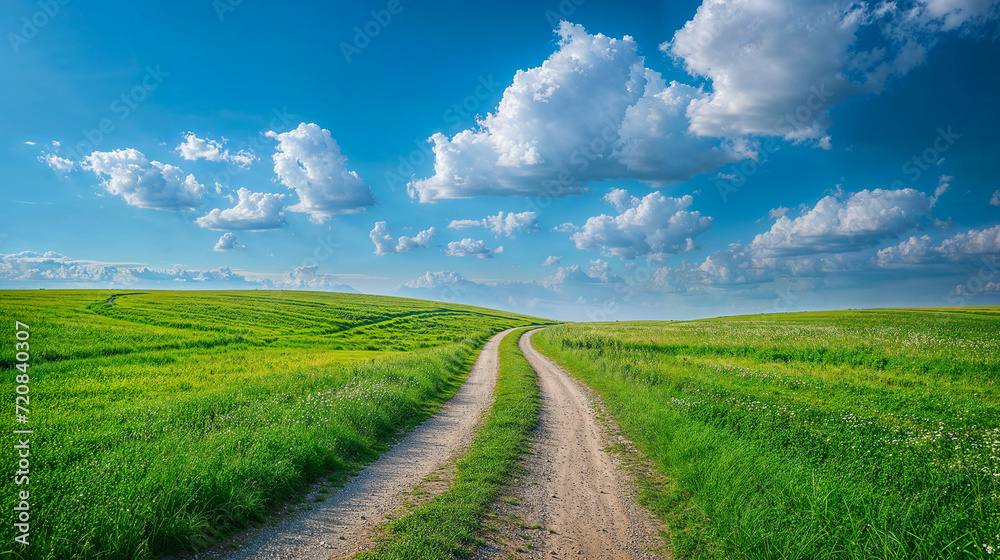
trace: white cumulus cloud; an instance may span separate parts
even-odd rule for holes
[[[299,198],[299,203],[288,208],[292,211],[307,213],[312,221],[322,223],[334,214],[364,212],[365,208],[375,203],[369,186],[353,171],[346,169],[347,158],[341,152],[339,145],[332,137],[330,131],[312,123],[301,123],[296,129],[282,133],[270,131],[265,134],[278,141],[277,150],[273,157],[275,173],[284,185],[295,190]]]
[[[653,192],[640,199],[632,196],[624,189],[616,189],[605,195],[605,200],[613,205],[620,214],[614,216],[604,215],[589,218],[581,230],[570,236],[577,248],[583,250],[601,250],[603,254],[630,260],[644,255],[650,262],[664,262],[669,255],[683,253],[695,248],[694,237],[708,230],[713,218],[702,216],[699,211],[687,211],[694,199],[689,195],[678,198],[667,197],[659,192]]]
[[[63,173],[67,173],[73,170],[77,163],[67,158],[61,157],[53,153],[46,153],[38,156],[38,160],[48,165],[52,170]]]
[[[213,250],[217,252],[224,252],[234,250],[244,250],[247,248],[243,245],[238,243],[235,233],[228,232],[222,235],[214,247]]]
[[[185,159],[193,161],[200,159],[204,159],[215,162],[225,162],[234,164],[240,167],[249,167],[258,157],[245,150],[233,153],[223,147],[225,143],[225,138],[221,142],[209,139],[198,138],[194,132],[187,132],[184,137],[184,141],[174,149]]]
[[[139,207],[166,210],[184,210],[197,208],[206,189],[191,175],[186,175],[177,167],[155,161],[150,161],[138,150],[130,148],[108,152],[94,152],[83,159],[82,167],[93,172],[99,177],[104,178],[102,185],[108,193],[121,197],[130,205]]]
[[[42,282],[52,282],[70,286],[117,286],[156,285],[165,282],[172,286],[179,282],[202,283],[220,282],[244,284],[252,281],[243,276],[233,273],[227,266],[209,270],[193,270],[175,266],[169,269],[155,269],[147,266],[104,263],[75,259],[51,251],[43,253],[29,252],[0,255],[0,281],[37,283]]]
[[[794,219],[783,216],[779,217],[768,232],[757,235],[748,247],[756,256],[790,256],[854,251],[873,246],[880,240],[905,233],[919,225],[924,217],[929,217],[932,205],[932,198],[914,189],[907,188],[899,190],[866,189],[851,195],[844,201],[834,196],[825,196],[815,206]]]
[[[480,240],[474,240],[470,238],[466,238],[462,240],[448,243],[445,253],[447,256],[458,257],[474,256],[480,258],[492,258],[495,254],[500,254],[503,250],[503,246],[492,249],[486,245],[484,241]]]
[[[980,230],[970,230],[955,235],[943,241],[938,249],[943,255],[952,258],[964,256],[995,255],[1000,254],[1000,225]]]
[[[35,286],[41,283],[51,283],[66,286],[117,288],[128,287],[167,287],[171,289],[186,288],[206,289],[213,286],[222,288],[305,289],[345,292],[358,292],[353,288],[340,282],[336,275],[318,273],[318,265],[301,266],[286,274],[255,273],[251,272],[237,273],[226,267],[211,269],[188,269],[178,265],[164,269],[153,268],[140,264],[102,263],[71,258],[54,252],[23,252],[14,254],[0,254],[0,282],[20,287],[26,285]],[[234,248],[240,248],[234,237],[228,239],[234,244]],[[225,234],[219,243],[227,239]]]
[[[829,109],[853,95],[881,92],[889,80],[902,76],[921,64],[941,33],[962,27],[967,30],[997,16],[997,0],[918,0],[914,2],[880,2],[862,3],[846,0],[704,0],[696,13],[661,49],[682,61],[688,73],[711,80],[711,94],[693,99],[687,109],[692,131],[699,135],[734,137],[749,135],[772,135],[795,141],[814,141],[817,146],[829,149]]]
[[[872,260],[877,266],[886,267],[905,265],[922,265],[974,261],[985,256],[1000,255],[1000,224],[989,228],[968,230],[944,239],[936,246],[928,235],[917,237],[913,236],[896,245],[891,245],[880,250]]]
[[[438,288],[444,286],[459,284],[467,281],[462,275],[454,271],[447,271],[431,272],[427,271],[424,275],[406,282],[402,286],[409,288]]]
[[[278,287],[282,288],[318,290],[353,293],[358,292],[353,288],[339,282],[339,278],[335,275],[319,273],[317,264],[298,267],[274,283]]]
[[[455,229],[461,229],[475,227],[483,227],[488,229],[498,237],[502,235],[512,238],[515,232],[520,231],[530,232],[539,230],[536,212],[507,213],[500,211],[497,215],[484,218],[480,220],[453,220],[448,227]]]
[[[581,26],[562,21],[557,31],[559,38],[558,49],[540,66],[517,72],[494,112],[483,117],[475,128],[462,131],[449,138],[439,132],[431,137],[435,160],[434,176],[408,183],[409,194],[424,203],[440,199],[482,196],[543,196],[560,197],[585,192],[589,182],[618,178],[640,179],[656,184],[682,181],[700,173],[714,171],[722,164],[745,159],[751,152],[739,142],[725,144],[689,135],[685,107],[705,95],[700,90],[678,83],[667,84],[660,74],[646,68],[636,42],[628,35],[619,40],[599,34],[591,35]]]
[[[552,256],[550,255],[543,261],[542,266],[557,266],[560,264],[562,257],[558,256]]]
[[[400,236],[398,240],[393,237],[392,230],[385,221],[378,221],[370,233],[370,237],[375,246],[374,254],[381,256],[397,253],[408,252],[418,248],[429,248],[431,241],[436,234],[436,228],[432,227],[426,230],[422,230],[412,237]]]
[[[920,237],[912,236],[896,245],[890,246],[879,250],[873,260],[879,266],[886,266],[899,263],[909,264],[925,262],[928,258],[933,246],[930,236],[925,235]]]
[[[285,221],[283,201],[285,194],[259,193],[252,192],[245,188],[240,188],[237,193],[238,201],[234,207],[226,209],[213,209],[207,214],[194,221],[201,227],[218,230],[260,230],[281,228]]]

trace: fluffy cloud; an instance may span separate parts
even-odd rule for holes
[[[690,284],[712,285],[716,286],[737,285],[770,281],[774,278],[773,267],[764,262],[757,260],[747,248],[735,242],[724,250],[714,252],[707,256],[705,260],[694,268],[675,275],[675,284],[683,282]]]
[[[178,282],[191,282],[204,283],[213,282],[246,283],[248,278],[234,273],[227,267],[209,270],[191,270],[176,266],[170,269],[155,269],[140,265],[109,264],[75,259],[53,252],[38,253],[34,252],[23,252],[15,254],[0,255],[0,281],[29,282],[55,282],[76,286],[133,286],[137,284],[154,285],[167,281],[173,286]]]
[[[951,258],[958,258],[964,256],[995,255],[1000,254],[1000,224],[991,228],[979,230],[970,230],[956,235],[943,241],[937,249],[945,256]]]
[[[388,227],[387,222],[383,221],[378,221],[370,233],[370,237],[375,246],[374,254],[382,256],[394,253],[394,250],[396,242],[391,233],[391,228]]]
[[[542,266],[557,266],[560,264],[562,257],[556,256],[552,256],[550,255],[543,261]]]
[[[872,262],[883,267],[895,263],[926,262],[932,254],[937,261],[942,259],[940,251],[935,253],[929,237],[912,236],[899,244],[874,252],[878,242],[905,234],[920,227],[929,214],[935,198],[911,189],[891,190],[876,189],[871,191],[865,190],[845,196],[841,193],[825,197],[793,220],[782,212],[768,231],[758,234],[749,244],[733,243],[725,249],[711,253],[702,262],[686,264],[679,269],[662,269],[656,273],[667,291],[682,291],[700,287],[741,288],[773,282],[783,277],[808,278],[848,272],[869,266]],[[938,189],[938,197],[946,190],[946,181]]]
[[[442,286],[455,284],[467,281],[460,274],[454,271],[449,271],[431,272],[427,271],[424,275],[412,280],[406,282],[401,286],[409,288],[434,288]]]
[[[178,265],[167,269],[159,269],[137,264],[114,264],[74,259],[54,252],[36,253],[32,251],[13,254],[0,254],[0,283],[9,283],[15,286],[23,286],[25,282],[35,284],[52,282],[65,286],[120,288],[124,287],[139,288],[167,287],[171,289],[186,288],[206,289],[213,286],[229,288],[298,289],[311,289],[328,291],[357,292],[352,287],[337,282],[337,276],[317,273],[317,265],[300,267],[285,275],[272,275],[261,273],[236,273],[226,266],[208,270],[186,269]]]
[[[677,272],[667,267],[661,267],[654,272],[652,281],[654,289],[660,292],[667,293],[682,293],[688,290],[682,281],[678,280]]]
[[[679,268],[670,269],[662,268],[654,273],[654,282],[662,287],[663,291],[678,292],[706,293],[706,289],[723,289],[745,295],[774,295],[775,283],[783,279],[794,278],[801,282],[810,279],[826,278],[856,270],[866,257],[859,254],[830,254],[806,256],[764,256],[755,252],[751,246],[733,242],[725,249],[711,253],[700,263],[685,263]]]
[[[327,291],[358,293],[357,290],[347,285],[338,282],[338,278],[334,275],[322,274],[318,272],[318,265],[314,265],[300,266],[289,273],[282,279],[275,283],[277,287],[283,288],[300,289],[307,289]]]
[[[994,206],[1000,206],[1000,189],[999,189],[993,193],[989,203]]]
[[[624,280],[612,272],[608,263],[599,259],[590,262],[589,268],[585,270],[578,265],[559,267],[555,273],[542,279],[540,284],[554,293],[557,301],[569,302],[591,308],[586,316],[590,320],[600,320],[600,306],[613,302],[621,302],[632,287],[626,285]]]
[[[447,256],[458,257],[474,256],[480,258],[492,258],[494,254],[500,254],[503,250],[503,246],[493,249],[489,248],[483,240],[474,240],[470,238],[466,238],[462,240],[448,243],[445,253]]]
[[[212,210],[207,214],[195,220],[200,227],[218,230],[263,230],[280,228],[285,222],[283,202],[285,195],[272,193],[256,193],[244,188],[240,188],[237,193],[238,201],[234,207],[221,210],[217,208]]]
[[[213,251],[220,252],[224,252],[234,250],[244,250],[247,248],[243,245],[238,243],[235,233],[228,232],[223,234],[213,248]]]
[[[0,255],[0,281],[62,281],[86,283],[108,283],[120,277],[116,266],[86,261],[76,261],[55,252],[36,253],[27,251],[19,253]]]
[[[937,263],[973,261],[984,256],[1000,255],[1000,225],[989,228],[961,232],[945,239],[935,246],[929,236],[917,237],[913,236],[897,245],[886,247],[878,251],[872,262],[881,267],[888,267],[902,265],[923,265]]]
[[[873,260],[879,266],[886,266],[899,263],[910,264],[923,262],[927,260],[932,247],[932,242],[929,236],[925,235],[920,237],[912,236],[897,245],[884,248],[878,251]]]
[[[192,160],[205,159],[210,161],[231,163],[243,167],[249,167],[257,158],[252,153],[242,150],[236,153],[230,153],[228,149],[223,148],[226,139],[221,142],[209,139],[198,138],[193,132],[188,132],[184,137],[185,141],[174,149],[186,160]]]
[[[916,190],[907,188],[899,190],[864,190],[853,194],[845,200],[832,196],[824,197],[811,209],[794,219],[783,216],[779,217],[769,231],[756,236],[748,248],[757,256],[793,256],[854,251],[873,246],[880,240],[907,232],[920,224],[923,218],[929,216],[932,205],[932,198]]]
[[[694,98],[686,110],[693,132],[700,135],[734,137],[746,135],[777,135],[793,141],[811,140],[828,149],[829,109],[852,95],[880,92],[890,79],[901,76],[923,63],[939,32],[961,28],[968,29],[998,15],[996,0],[919,0],[915,2],[859,3],[849,0],[704,0],[693,18],[660,48],[681,60],[689,73],[711,80],[711,95]]]
[[[621,282],[622,280],[611,272],[609,263],[600,259],[589,261],[590,266],[586,273],[587,277],[598,279],[605,283],[616,282]]]
[[[782,135],[789,139],[822,138],[829,123],[827,108],[859,89],[843,71],[849,60],[849,49],[856,40],[855,35],[864,18],[848,1],[816,1],[705,0],[692,19],[676,32],[671,42],[661,45],[661,49],[682,60],[688,73],[712,80],[712,94],[693,101],[687,111],[693,132],[703,135],[737,137],[750,134]],[[794,113],[801,107],[801,118]]]
[[[621,161],[629,171],[620,172],[618,176],[642,179],[657,186],[684,181],[698,174],[713,171],[723,164],[756,157],[754,146],[741,138],[724,142],[691,136],[685,127],[689,122],[686,116],[686,108],[706,96],[702,90],[675,82],[666,87],[658,73],[648,70],[645,95],[627,109],[619,130],[619,137],[612,157]]]
[[[624,280],[610,272],[610,266],[604,260],[591,261],[591,267],[585,271],[578,265],[573,265],[566,267],[559,267],[556,273],[543,279],[540,283],[545,287],[564,296],[568,296],[572,299],[581,299],[585,301],[592,301],[609,298],[613,292],[606,289],[610,284],[621,284]]]
[[[931,235],[907,235],[929,222],[929,214],[935,200],[946,191],[949,177],[943,177],[933,197],[911,189],[861,191],[846,196],[842,193],[826,197],[794,219],[781,215],[769,230],[758,235],[749,244],[733,243],[725,249],[711,253],[700,263],[685,263],[679,268],[661,268],[653,275],[656,289],[668,292],[684,291],[705,293],[705,289],[726,289],[732,292],[771,297],[776,293],[775,282],[792,277],[798,282],[822,283],[831,278],[847,278],[862,271],[870,271],[872,263],[882,269],[933,266],[939,275],[954,263],[971,263],[992,255],[1000,255],[1000,226],[958,233],[935,244]],[[879,241],[905,235],[900,242],[878,249]]]
[[[430,241],[436,234],[436,228],[432,227],[430,229],[420,231],[415,237],[400,236],[396,248],[397,253],[410,251],[417,248],[426,248],[430,247]]]
[[[563,21],[557,30],[559,37],[558,48],[541,66],[517,72],[495,111],[482,118],[474,129],[465,130],[449,138],[439,132],[431,137],[435,160],[434,176],[408,183],[409,194],[424,203],[440,199],[482,196],[564,196],[584,193],[589,182],[618,178],[635,178],[658,184],[683,180],[751,155],[746,146],[736,143],[726,144],[690,135],[684,110],[692,101],[704,97],[701,91],[675,82],[668,85],[658,73],[647,69],[632,37],[618,39],[588,34],[583,27]]]
[[[96,176],[105,178],[102,185],[109,194],[123,197],[127,204],[139,207],[166,210],[184,210],[197,208],[206,189],[191,175],[185,176],[179,168],[155,161],[148,161],[140,151],[131,148],[109,152],[94,152],[83,159],[82,168],[95,172]]]
[[[390,254],[407,252],[419,248],[429,248],[431,240],[436,234],[436,228],[432,227],[426,230],[421,231],[413,237],[401,236],[396,240],[392,235],[392,231],[385,221],[378,221],[370,233],[370,237],[375,246],[374,254],[381,256]]]
[[[449,224],[448,228],[461,229],[475,227],[483,227],[489,229],[497,236],[504,235],[511,238],[515,232],[519,230],[530,232],[539,230],[536,212],[508,213],[501,211],[495,216],[489,216],[480,220],[454,220]]]
[[[283,133],[270,131],[265,134],[278,141],[277,150],[273,157],[275,173],[284,185],[295,190],[299,198],[299,203],[288,208],[292,211],[307,213],[312,221],[322,223],[334,214],[363,212],[365,208],[375,203],[369,186],[353,171],[348,170],[346,166],[347,158],[341,153],[339,145],[332,137],[330,131],[315,124],[301,123],[296,129]]]
[[[605,200],[614,205],[619,214],[615,216],[602,215],[589,218],[581,230],[571,236],[579,250],[600,250],[606,255],[629,259],[645,256],[651,262],[664,262],[669,255],[687,252],[695,247],[693,237],[708,230],[713,218],[701,216],[699,212],[685,210],[694,202],[690,194],[679,198],[667,197],[658,192],[652,192],[641,199],[631,196],[626,190],[616,189],[605,195]]]
[[[64,158],[52,153],[46,153],[38,156],[38,160],[48,165],[52,170],[63,173],[67,173],[73,170],[77,163],[67,158]]]

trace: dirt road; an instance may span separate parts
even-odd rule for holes
[[[324,560],[351,556],[367,532],[385,521],[385,515],[397,509],[401,503],[402,493],[408,491],[470,444],[474,429],[491,402],[498,372],[498,345],[509,330],[498,334],[487,342],[463,386],[431,419],[427,420],[325,501],[313,504],[313,509],[287,519],[275,526],[257,531],[236,540],[243,543],[241,550],[224,556],[231,560],[258,559],[293,559]]]
[[[611,441],[594,411],[595,397],[561,369],[532,348],[530,342],[533,331],[520,338],[520,348],[538,374],[543,403],[539,427],[539,437],[527,462],[527,475],[513,492],[519,503],[507,507],[504,512],[519,516],[523,527],[541,526],[534,534],[531,548],[516,556],[522,558],[640,559],[665,557],[663,542],[658,533],[663,527],[655,517],[636,503],[633,488],[617,459],[604,449],[619,441]],[[507,551],[496,545],[480,550],[480,558],[503,557]]]

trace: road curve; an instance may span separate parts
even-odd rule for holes
[[[563,370],[534,349],[530,343],[534,330],[521,337],[519,347],[538,375],[543,405],[539,420],[539,435],[527,464],[527,476],[515,490],[519,503],[513,508],[527,526],[538,524],[545,530],[532,544],[532,549],[519,557],[545,558],[640,559],[664,557],[663,542],[657,533],[663,527],[654,516],[636,503],[634,489],[616,458],[605,450],[612,444],[604,426],[596,417],[594,407],[596,398]]]
[[[221,557],[233,560],[266,559],[270,560],[285,559],[325,560],[332,558],[350,557],[356,550],[363,537],[372,529],[385,521],[385,516],[400,506],[402,493],[410,490],[419,482],[468,447],[472,440],[474,431],[491,402],[498,373],[498,347],[501,340],[512,328],[494,336],[486,343],[462,387],[434,416],[423,423],[323,502],[312,504],[313,509],[291,517],[272,527],[259,530],[236,540],[243,543],[239,550]]]

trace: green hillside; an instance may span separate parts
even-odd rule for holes
[[[372,459],[400,429],[424,420],[456,389],[485,339],[504,328],[546,322],[540,319],[479,308],[397,298],[327,293],[260,291],[155,291],[116,296],[120,291],[0,291],[0,314],[7,325],[0,340],[0,362],[4,367],[2,436],[6,470],[17,465],[15,430],[30,428],[30,483],[16,486],[12,476],[3,477],[2,549],[17,558],[150,558],[159,553],[202,547],[264,516],[298,495],[305,484],[322,476],[340,477]],[[30,547],[14,544],[16,495],[30,489]],[[27,424],[17,422],[14,400],[19,367],[29,372]],[[28,344],[17,347],[15,320],[25,324]]]

